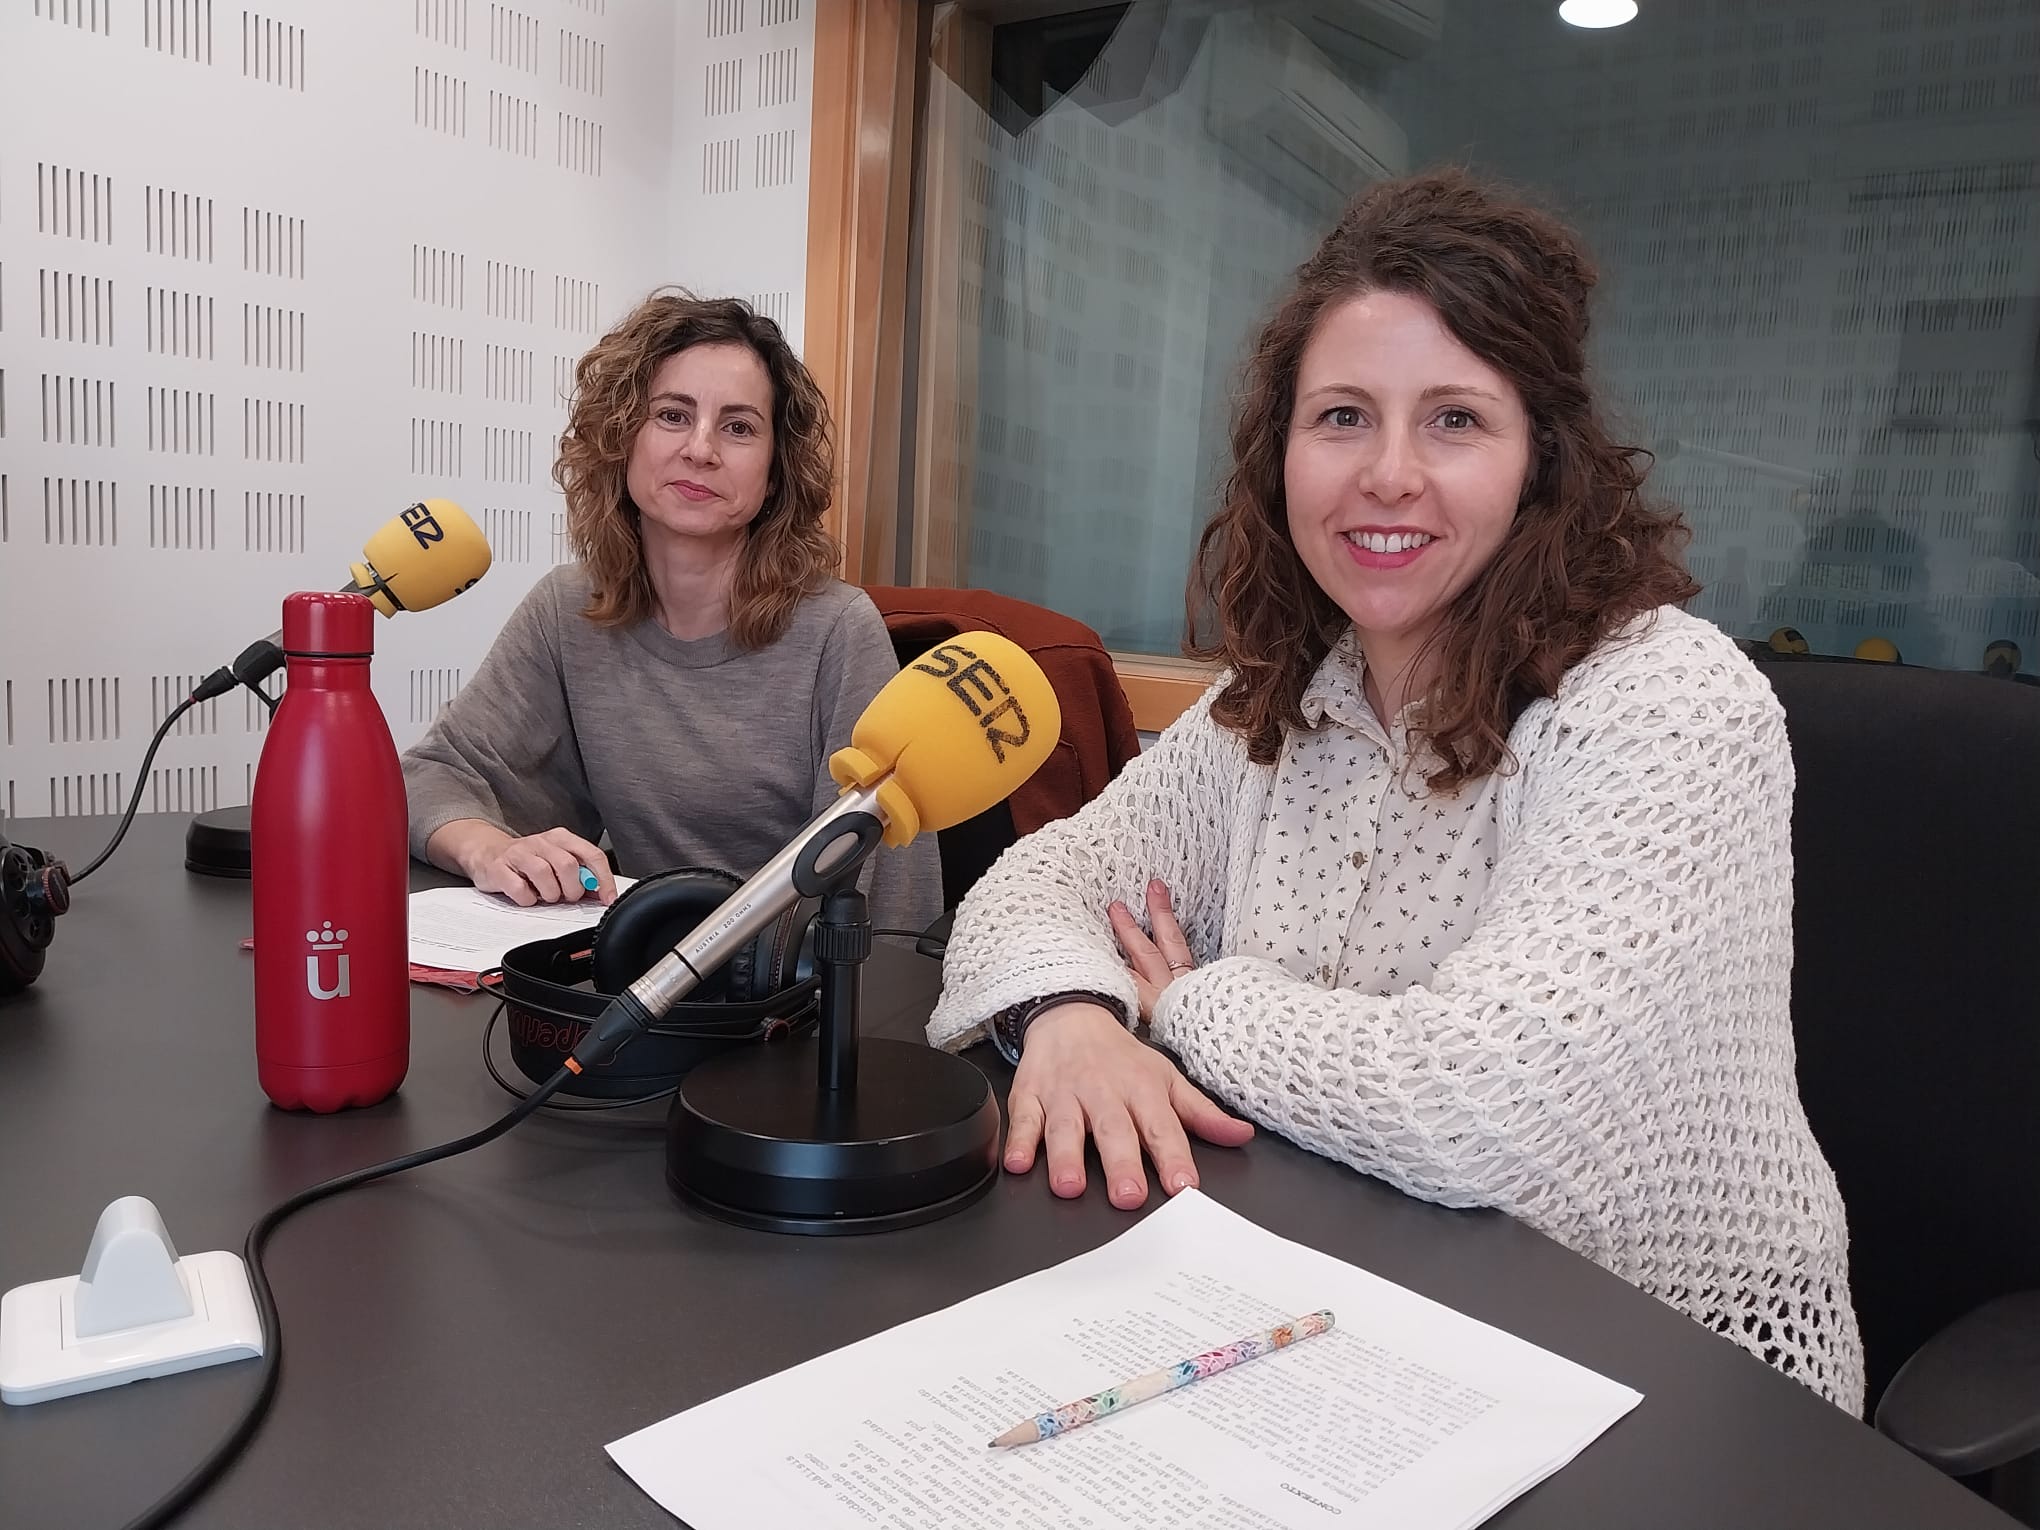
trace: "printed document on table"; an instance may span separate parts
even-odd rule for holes
[[[544,904],[523,907],[498,894],[483,892],[471,886],[426,889],[409,895],[409,960],[412,965],[462,972],[482,972],[498,966],[508,949],[597,925],[609,907],[591,894],[574,903]],[[615,878],[619,895],[635,883],[632,878]]]
[[[1476,1525],[1570,1460],[1642,1399],[1636,1391],[1344,1262],[1270,1233],[1194,1189],[1182,1192],[1104,1247],[747,1386],[610,1443],[608,1453],[652,1498],[695,1530],[1002,1530],[1065,1524],[1100,1530],[1322,1530],[1333,1525],[1394,1525],[1400,1530],[1457,1530]],[[1331,1331],[1035,1445],[992,1451],[989,1439],[1024,1418],[1324,1307],[1336,1314]]]

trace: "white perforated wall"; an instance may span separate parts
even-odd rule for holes
[[[834,0],[701,0],[688,6],[671,85],[675,103],[668,241],[686,254],[682,279],[697,290],[740,296],[777,321],[798,346],[804,315],[814,7]]]
[[[275,625],[286,592],[339,585],[367,533],[411,500],[437,493],[463,503],[489,535],[497,563],[479,587],[437,611],[377,624],[376,688],[400,746],[415,737],[478,661],[511,607],[565,548],[550,465],[573,361],[605,324],[661,281],[748,296],[800,333],[814,0],[370,0],[345,6],[299,0],[0,0],[0,812],[19,816],[113,811],[126,796],[150,731],[193,682]],[[160,751],[141,809],[175,813],[246,800],[262,738],[262,708],[241,694],[189,714]]]

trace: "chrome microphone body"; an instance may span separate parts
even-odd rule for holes
[[[803,895],[796,886],[795,867],[830,826],[858,813],[884,821],[878,808],[879,784],[847,790],[735,892],[680,945],[660,958],[626,993],[652,1019],[657,1020],[703,981],[705,976],[742,945],[750,941]],[[824,855],[816,868],[826,877],[835,864]],[[857,840],[843,835],[846,852]]]
[[[921,834],[956,826],[1005,799],[1046,761],[1062,734],[1061,709],[1052,685],[1038,663],[1012,639],[987,631],[960,632],[902,667],[864,708],[846,745],[829,756],[829,774],[839,787],[838,797],[713,913],[613,998],[585,1033],[564,1066],[576,1074],[604,1064],[633,1037],[645,1033],[734,952],[800,899],[828,900],[849,890],[846,882],[881,842],[900,849]],[[850,955],[851,940],[835,951],[841,924],[819,924],[816,959],[831,970],[862,959],[870,935],[862,933],[863,949]],[[860,911],[855,930],[870,930]]]

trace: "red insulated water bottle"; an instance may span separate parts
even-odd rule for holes
[[[408,1069],[410,1032],[407,810],[401,767],[386,719],[369,686],[375,608],[360,594],[300,592],[284,602],[282,639],[288,684],[262,748],[252,795],[250,823],[258,1076],[264,1092],[279,1107],[326,1112],[376,1103],[396,1091]]]

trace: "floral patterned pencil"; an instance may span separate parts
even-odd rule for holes
[[[1261,1334],[1242,1339],[1020,1422],[990,1442],[991,1449],[1028,1445],[1079,1427],[1204,1378],[1235,1367],[1329,1330],[1335,1324],[1332,1312],[1320,1310]]]

